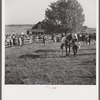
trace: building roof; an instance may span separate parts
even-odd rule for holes
[[[43,29],[27,29],[27,31],[34,32],[45,32],[45,30]]]
[[[31,28],[32,29],[27,29],[27,31],[34,32],[45,32],[45,28],[46,29],[42,22],[38,22],[38,23]]]
[[[45,27],[42,22],[39,22],[30,29],[45,29]]]

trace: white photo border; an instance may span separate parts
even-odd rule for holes
[[[1,66],[2,72],[2,100],[99,100],[99,91],[98,93],[99,85],[99,58],[98,60],[99,52],[99,31],[98,33],[99,27],[99,12],[98,7],[99,9],[99,0],[97,0],[97,28],[96,26],[97,34],[96,32],[98,39],[97,37],[96,44],[96,85],[37,85],[39,86],[35,85],[5,85],[5,41],[4,43],[5,35],[5,0],[2,0],[2,68]],[[51,90],[46,88],[47,86],[54,87],[58,88],[57,89]]]

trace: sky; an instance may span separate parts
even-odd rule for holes
[[[45,11],[47,7],[48,9],[48,4],[49,6],[51,2],[54,2],[58,0],[5,0],[5,23],[6,25],[11,24],[34,24],[38,23],[38,22],[43,20],[45,17]],[[85,25],[89,27],[96,27],[96,17],[97,7],[96,9],[97,5],[96,4],[97,0],[77,0],[82,6],[82,7],[84,11],[85,16],[85,20],[84,25]]]

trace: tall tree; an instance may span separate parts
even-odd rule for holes
[[[78,1],[76,0],[59,0],[56,2],[54,2],[50,4],[49,8],[46,9],[45,14],[45,20],[43,21],[45,24],[47,28],[47,31],[52,32],[76,32],[80,30],[81,30],[83,23],[85,20],[83,11],[82,7]]]

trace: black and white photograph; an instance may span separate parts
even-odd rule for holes
[[[5,85],[67,85],[96,85],[97,79],[97,60],[96,62],[97,48],[97,0],[5,0],[5,31],[4,35],[5,39],[4,38],[5,58],[4,56],[5,62],[5,68],[4,77]],[[51,87],[55,89],[57,87]]]

